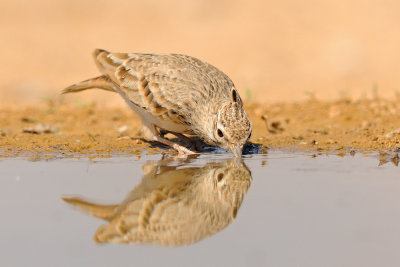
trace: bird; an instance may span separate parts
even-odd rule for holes
[[[234,84],[227,75],[212,65],[193,57],[180,54],[119,53],[114,53],[101,49],[95,49],[93,53],[94,60],[99,70],[102,75],[71,85],[63,90],[62,94],[79,92],[84,90],[96,88],[118,93],[135,113],[140,117],[143,127],[142,131],[145,139],[162,143],[175,149],[181,154],[193,154],[197,152],[163,137],[165,133],[170,133],[187,142],[191,142],[187,135],[199,136],[205,143],[223,148],[232,151],[236,157],[241,157],[243,147],[250,137],[252,130],[252,125],[243,107],[243,102]]]
[[[155,162],[146,162],[143,166],[143,176],[141,181],[126,197],[121,203],[108,205],[89,202],[79,197],[67,197],[61,198],[67,203],[88,214],[105,220],[107,224],[99,226],[94,236],[95,243],[104,243],[155,244],[165,246],[178,246],[189,245],[215,234],[229,225],[237,216],[239,209],[252,181],[251,173],[244,162],[238,162],[233,159],[229,159],[221,162],[209,162],[199,167],[188,167],[183,165],[168,165],[168,161],[162,160]]]

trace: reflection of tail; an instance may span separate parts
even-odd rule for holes
[[[97,88],[109,91],[115,92],[114,88],[112,87],[114,86],[110,79],[109,79],[107,75],[104,75],[93,78],[77,83],[66,88],[62,91],[62,94],[78,92],[89,89],[96,88]]]
[[[107,220],[109,220],[113,217],[114,213],[118,206],[119,205],[102,205],[90,203],[78,198],[62,198],[64,201],[83,211],[84,212],[96,217]]]

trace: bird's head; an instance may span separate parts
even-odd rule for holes
[[[252,126],[250,121],[246,113],[243,108],[239,103],[235,102],[231,103],[227,103],[220,108],[218,112],[216,121],[213,128],[212,134],[212,138],[215,144],[225,149],[232,151],[236,157],[241,157],[242,151],[244,145],[250,137],[252,130]]]
[[[235,154],[236,157],[241,157],[243,146],[251,136],[252,126],[250,121],[243,107],[242,101],[239,96],[236,90],[232,88],[229,99],[216,103],[212,110],[212,114],[205,123],[203,129],[201,129],[203,139],[208,142],[215,145],[231,151]]]

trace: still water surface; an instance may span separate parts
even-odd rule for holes
[[[0,222],[0,266],[377,266],[400,266],[400,170],[390,161],[380,166],[376,154],[339,157],[334,155],[313,157],[307,154],[271,151],[266,155],[245,156],[244,162],[238,162],[223,155],[205,154],[191,160],[175,160],[157,155],[147,155],[140,158],[122,157],[106,159],[60,159],[48,161],[31,161],[24,159],[3,159],[0,163],[0,210],[2,218]]]

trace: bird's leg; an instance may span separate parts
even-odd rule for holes
[[[174,135],[183,141],[186,145],[190,147],[191,150],[196,150],[196,144],[188,137],[183,134],[174,132],[168,132]]]
[[[158,142],[162,143],[169,146],[178,151],[179,154],[196,154],[196,153],[190,150],[185,147],[157,135],[155,135],[154,137],[153,135],[153,140],[154,140]]]
[[[183,134],[171,131],[163,131],[166,133],[170,133],[174,135],[183,141],[186,145],[190,147],[191,151],[192,150],[202,151],[202,147],[201,142],[200,142],[197,140],[193,140]]]
[[[191,148],[192,150],[203,151],[203,146],[201,141],[195,139],[193,140],[186,136],[182,134],[178,133],[171,133],[177,136],[179,138],[184,140],[184,142],[188,142],[187,143]]]
[[[143,124],[143,133],[145,133],[147,138],[151,135],[151,139],[155,141],[159,142],[171,147],[176,150],[177,150],[179,154],[187,154],[185,155],[192,154],[196,154],[196,153],[190,150],[185,147],[180,145],[160,136],[160,134],[156,129],[155,125],[153,124],[148,123],[147,124],[145,120],[142,120]]]

